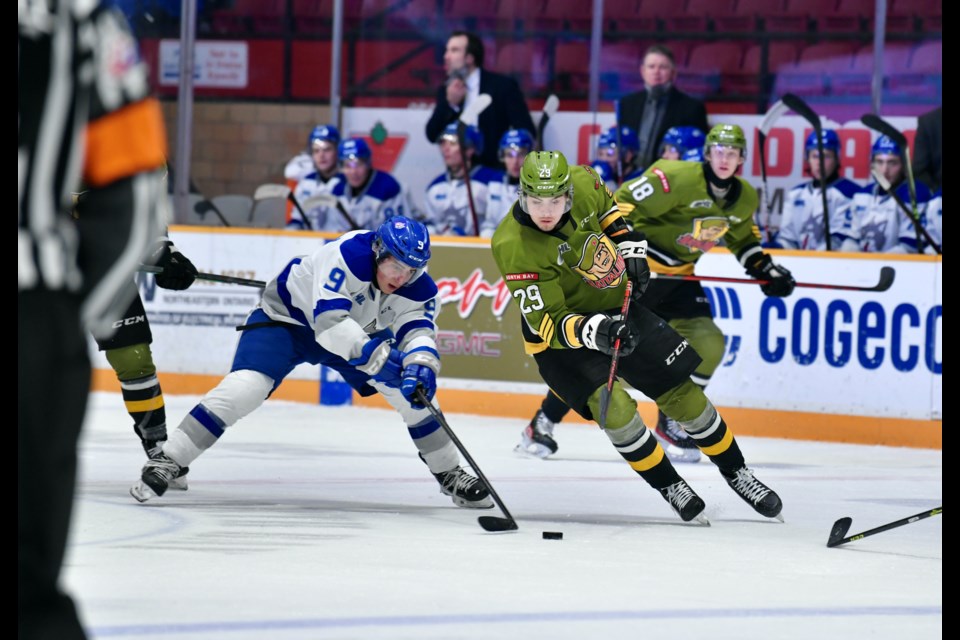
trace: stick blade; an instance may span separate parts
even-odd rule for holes
[[[542,110],[543,117],[547,118],[555,115],[559,107],[559,99],[556,94],[551,94],[546,100]]]
[[[782,99],[771,106],[765,115],[758,128],[760,134],[765,138],[769,133],[776,121],[789,110],[789,108]]]
[[[852,518],[848,517],[844,517],[836,521],[831,529],[827,544],[828,549],[840,545],[852,525]]]
[[[518,530],[518,526],[515,520],[511,518],[504,518],[492,516],[480,516],[477,520],[483,529],[489,532],[505,532]]]
[[[285,198],[292,192],[288,186],[280,184],[262,184],[256,188],[253,198],[255,200],[260,200],[272,198]]]
[[[338,202],[337,197],[330,193],[319,193],[310,197],[303,202],[302,205],[305,210],[309,210],[321,206],[336,206]]]
[[[785,93],[781,99],[785,105],[808,121],[819,134],[822,127],[821,118],[802,98],[791,93]]]
[[[478,117],[492,102],[492,98],[489,94],[481,93],[461,113],[459,120],[462,124],[470,124],[475,121]]]
[[[885,266],[881,268],[879,281],[874,290],[877,291],[886,291],[891,287],[895,279],[895,269],[890,266]]]
[[[908,148],[905,135],[888,122],[876,114],[868,113],[861,116],[861,123],[865,126],[876,131],[881,134],[886,136],[898,144],[901,148],[906,150]]]

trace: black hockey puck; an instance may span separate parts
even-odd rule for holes
[[[563,540],[563,533],[555,531],[542,531],[542,538],[546,540]]]

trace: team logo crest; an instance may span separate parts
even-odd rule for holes
[[[574,270],[579,273],[586,283],[596,288],[601,289],[617,286],[621,283],[625,269],[624,261],[611,240],[604,235],[589,234],[584,241],[579,261],[576,265],[571,265]]]
[[[723,217],[708,217],[706,218],[698,218],[694,220],[692,233],[683,234],[677,240],[677,244],[687,247],[693,252],[697,251],[706,252],[714,248],[729,230],[729,221]]]

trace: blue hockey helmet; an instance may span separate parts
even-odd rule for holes
[[[510,151],[516,151],[525,154],[529,152],[534,146],[534,142],[533,137],[530,132],[525,129],[509,129],[501,138],[499,144],[499,156],[502,161],[505,157],[506,153]]]
[[[824,150],[832,150],[837,157],[839,157],[840,149],[840,140],[837,132],[831,129],[821,129],[821,139]],[[808,136],[805,142],[805,152],[816,151],[818,147],[816,131],[812,131]]]
[[[605,182],[610,182],[613,178],[613,170],[610,164],[604,161],[596,160],[590,164],[594,170],[601,178]]]
[[[378,227],[373,247],[378,264],[390,255],[403,264],[419,271],[425,268],[431,256],[429,232],[423,224],[415,220],[400,216],[394,216],[385,221]]]
[[[464,141],[467,148],[473,148],[476,154],[482,154],[484,145],[483,135],[477,127],[472,125],[467,125],[464,130]],[[447,140],[454,141],[459,141],[458,134],[458,123],[455,122],[448,125],[443,131],[437,143]]]
[[[327,124],[328,125],[319,125],[315,126],[308,136],[307,145],[308,151],[312,150],[314,143],[318,141],[322,141],[337,145],[341,139],[340,133],[335,126]]]
[[[890,154],[902,157],[902,150],[896,142],[887,136],[881,136],[876,140],[872,146],[871,155],[871,161],[876,155],[883,154]]]
[[[360,138],[349,138],[344,140],[339,144],[338,151],[338,158],[341,163],[350,160],[360,160],[370,164],[372,153],[370,148],[364,139]]]
[[[670,127],[664,134],[659,150],[661,157],[666,147],[674,147],[682,160],[689,161],[702,162],[704,158],[703,152],[705,141],[705,133],[699,128],[692,126]]]
[[[629,150],[635,153],[639,152],[639,139],[636,132],[632,128],[625,126],[621,126],[619,143],[623,150]],[[617,134],[617,127],[613,126],[599,136],[597,148],[616,148],[618,143]]]

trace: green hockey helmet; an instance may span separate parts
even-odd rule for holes
[[[571,210],[573,202],[573,187],[570,168],[566,159],[562,153],[555,151],[540,151],[527,154],[519,175],[520,185],[519,202],[523,211],[528,212],[526,197],[531,196],[543,198],[551,198],[563,195],[567,195],[564,213]]]
[[[708,156],[710,147],[716,145],[737,148],[741,150],[741,157],[746,157],[746,140],[744,132],[740,126],[732,124],[718,124],[711,129],[707,135],[704,150],[704,155]]]

